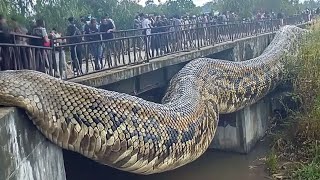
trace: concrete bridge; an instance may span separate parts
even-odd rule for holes
[[[143,63],[126,65],[120,66],[116,68],[97,71],[68,79],[70,81],[96,87],[130,94],[154,101],[159,101],[163,92],[171,78],[187,63],[195,58],[204,57],[215,58],[233,61],[242,61],[259,56],[272,40],[275,33],[273,28],[268,32],[251,35],[248,37],[233,39],[216,44],[167,55],[162,57],[154,58]],[[67,164],[73,162],[68,157],[68,152],[64,152],[64,157],[61,149],[47,141],[35,128],[22,111],[16,108],[1,108],[0,111],[0,179],[65,179],[66,175],[63,158],[69,159]],[[271,96],[268,96],[259,102],[236,113],[221,116],[217,133],[212,143],[211,148],[242,153],[248,153],[253,147],[257,141],[263,137],[268,126],[268,119],[272,113],[273,104]],[[150,94],[157,94],[158,98],[153,95],[150,99]]]
[[[260,55],[273,39],[275,33],[272,32],[222,43],[212,46],[208,46],[203,48],[186,52],[182,52],[164,57],[154,59],[146,63],[118,68],[106,71],[102,71],[69,79],[69,81],[100,88],[129,94],[160,103],[163,94],[171,78],[191,60],[202,57],[214,58],[232,61],[242,61],[254,58]],[[257,104],[247,108],[237,113],[221,116],[220,127],[211,147],[227,151],[232,151],[246,153],[254,146],[255,142],[263,136],[267,126],[267,120],[269,115],[268,97]]]

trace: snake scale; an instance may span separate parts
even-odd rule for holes
[[[140,174],[150,174],[163,172],[177,168],[193,161],[204,153],[214,137],[218,122],[218,114],[231,113],[256,102],[277,86],[282,79],[284,66],[281,60],[284,54],[294,47],[304,30],[293,26],[285,26],[278,31],[270,45],[259,57],[244,62],[232,62],[205,58],[201,58],[191,61],[173,77],[161,104],[146,101],[140,98],[121,93],[99,89],[61,80],[39,72],[26,70],[0,72],[0,104],[6,106],[15,106],[24,109],[37,127],[49,140],[61,147],[81,154],[91,159],[106,165],[122,170]]]

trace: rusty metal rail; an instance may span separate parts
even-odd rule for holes
[[[300,15],[291,17],[281,20],[277,19],[251,22],[220,24],[219,25],[210,23],[204,24],[192,24],[179,26],[167,26],[152,32],[150,35],[143,35],[144,29],[121,31],[112,39],[103,39],[103,33],[58,38],[52,39],[52,47],[43,47],[27,45],[27,42],[34,38],[38,37],[15,34],[11,34],[13,37],[13,44],[0,43],[0,70],[15,69],[31,69],[47,73],[51,75],[65,79],[71,78],[99,71],[130,65],[148,62],[153,59],[172,54],[186,51],[195,50],[200,48],[247,37],[255,36],[259,34],[268,33],[278,30],[283,25],[295,25],[307,22],[306,16]],[[70,43],[73,39],[79,37],[83,40],[76,43]],[[16,39],[24,38],[26,43],[22,43]]]

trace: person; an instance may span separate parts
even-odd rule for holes
[[[85,32],[85,29],[88,28],[88,25],[86,20],[85,17],[81,16],[80,19],[80,21],[81,29],[80,29],[82,34],[86,33]]]
[[[86,16],[86,20],[85,18],[87,24],[90,24],[91,19],[93,18],[91,14],[92,13],[88,13],[87,18]]]
[[[71,58],[72,62],[73,72],[79,74],[79,73],[82,74],[82,46],[76,44],[82,42],[81,32],[76,26],[73,17],[69,17],[68,20],[69,24],[68,24],[66,36],[72,36],[67,39],[69,41],[66,43],[71,44],[75,44],[70,46]]]
[[[12,43],[12,39],[10,35],[10,31],[8,26],[6,18],[5,19],[4,15],[0,14],[0,31],[3,31],[0,34],[0,43]]]
[[[164,25],[163,21],[161,20],[161,16],[156,16],[156,18],[154,24],[154,28],[151,30],[153,35],[151,39],[151,49],[152,57],[160,55],[160,45],[161,37],[161,36],[163,36],[156,33],[161,33],[165,31],[163,27]],[[156,51],[156,55],[155,53]]]
[[[147,16],[142,13],[140,13],[139,17],[140,15],[141,25],[143,30],[143,34],[145,35],[149,35],[151,34],[151,30],[152,26],[151,25],[151,21],[147,18],[145,17]]]
[[[40,19],[36,20],[36,26],[32,31],[32,35],[37,36],[42,38],[33,38],[32,43],[32,45],[38,46],[42,46],[49,47],[50,45],[50,40],[49,40],[47,32],[45,28],[45,24],[44,20]]]
[[[311,20],[312,13],[310,9],[309,11],[308,7],[306,10],[307,18],[308,22],[312,21]]]
[[[103,23],[101,23],[99,31],[105,33],[103,34],[102,35],[102,39],[105,40],[112,39],[114,38],[113,33],[115,30],[114,23],[113,25],[112,21],[105,16],[106,17],[103,17],[101,21]]]
[[[152,25],[151,27],[151,22],[147,17],[145,14],[141,13],[139,14],[143,31],[143,35],[146,35],[145,39],[144,39],[146,43],[146,49],[147,55],[151,56],[150,55],[150,44],[151,40],[150,35],[151,35],[151,31]]]
[[[182,25],[181,20],[179,15],[175,15],[173,18],[173,24],[175,31],[180,31],[182,29],[181,26]]]
[[[5,16],[1,14],[0,15],[0,31],[3,31],[1,32],[0,33],[0,43],[5,43],[9,44],[13,43],[12,40]],[[0,56],[0,70],[7,70],[11,69],[12,66],[11,65],[12,61],[10,61],[10,54],[9,47],[7,46],[3,46],[1,47]]]
[[[141,22],[139,18],[139,15],[137,15],[134,20],[133,28],[136,29],[140,29],[141,27]]]
[[[32,45],[37,46],[50,47],[50,40],[47,33],[45,26],[45,23],[43,19],[37,19],[36,22],[36,26],[32,31],[32,35],[35,36],[40,37],[38,38],[32,38],[31,43]],[[37,61],[38,64],[37,65],[36,69],[42,72],[46,72],[47,70],[51,70],[49,65],[49,61],[48,54],[46,50],[42,48],[41,49],[37,48],[36,49],[35,56],[37,60],[39,56],[42,56],[42,59],[45,61]]]
[[[115,31],[116,27],[114,20],[107,14],[105,14],[105,18],[111,22],[114,28]]]
[[[65,43],[66,42],[62,39],[59,38],[63,37],[60,35],[62,34],[57,32],[56,28],[52,28],[52,30],[50,33],[51,40],[52,39],[56,39],[55,47],[56,45],[57,47],[53,50],[55,50],[54,55],[54,60],[55,60],[53,64],[55,71],[54,73],[55,77],[60,77],[64,79],[65,77],[66,79],[66,63],[65,52],[63,48],[58,46],[61,45]]]
[[[284,24],[284,18],[283,20],[284,16],[283,13],[280,11],[277,15],[277,20],[278,18],[280,22],[280,26],[283,26]]]
[[[100,70],[101,68],[100,64],[101,65],[99,61],[101,60],[101,48],[100,43],[97,42],[89,44],[91,54],[94,56],[94,62],[95,66],[94,69],[96,70]],[[91,34],[88,38],[89,41],[97,41],[101,40],[100,35],[96,33],[99,33],[99,27],[95,18],[92,18],[89,25],[88,30],[87,28],[86,34]]]
[[[113,33],[115,31],[115,27],[114,27],[112,22],[106,17],[106,16],[102,18],[101,23],[99,30],[102,34],[102,39],[105,40],[109,40],[114,38]],[[108,52],[107,55],[106,59],[107,57],[108,66],[110,67],[112,66],[111,57],[111,53],[113,49],[113,43],[115,42],[106,42],[103,44],[102,53],[103,55],[106,48],[107,48]]]

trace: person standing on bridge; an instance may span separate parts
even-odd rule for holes
[[[66,77],[66,63],[65,52],[63,47],[57,47],[65,43],[64,39],[58,39],[62,37],[61,35],[62,34],[57,32],[56,28],[53,28],[50,34],[51,39],[55,39],[55,43],[53,42],[56,47],[53,56],[54,61],[53,62],[53,66],[55,71],[54,73],[55,77],[65,79]]]
[[[68,19],[69,23],[67,30],[66,36],[72,36],[67,39],[68,40],[68,44],[73,44],[70,46],[70,50],[72,63],[73,72],[78,74],[82,74],[82,49],[81,45],[77,44],[82,42],[81,32],[80,31],[76,26],[74,22],[74,18],[73,17],[69,17]]]
[[[106,49],[107,51],[106,60],[107,60],[109,68],[110,67],[112,67],[111,55],[113,51],[114,43],[116,41],[105,41],[105,40],[109,40],[114,38],[113,32],[115,31],[114,23],[105,16],[105,17],[102,18],[100,28],[99,26],[99,31],[104,34],[102,34],[102,40],[104,40],[103,46],[102,51],[102,56],[104,53]]]
[[[151,29],[152,27],[151,22],[147,17],[145,14],[141,13],[139,14],[143,31],[142,33],[146,36],[144,40],[146,45],[145,50],[146,54],[146,58],[147,56],[151,57],[150,51],[151,33]]]
[[[90,34],[90,36],[88,36],[88,41],[96,41],[93,43],[89,44],[90,53],[94,56],[94,70],[100,70],[102,64],[100,64],[101,59],[101,38],[99,32],[99,27],[95,18],[92,18],[90,22],[89,27],[86,31],[86,34]],[[99,40],[100,42],[98,42]]]
[[[9,27],[8,27],[6,19],[4,15],[0,14],[0,31],[3,31],[1,32],[0,33],[0,43],[4,43],[8,44],[12,43],[12,39],[10,34]],[[11,68],[10,66],[11,61],[10,60],[10,56],[9,47],[7,46],[2,46],[2,51],[0,51],[0,70],[7,70]]]
[[[280,22],[280,26],[283,26],[284,24],[284,15],[281,11],[277,14],[277,18]]]
[[[10,31],[8,26],[6,18],[5,19],[4,15],[0,14],[0,31],[3,31],[0,34],[0,43],[11,43],[11,39],[12,40],[10,35]]]

